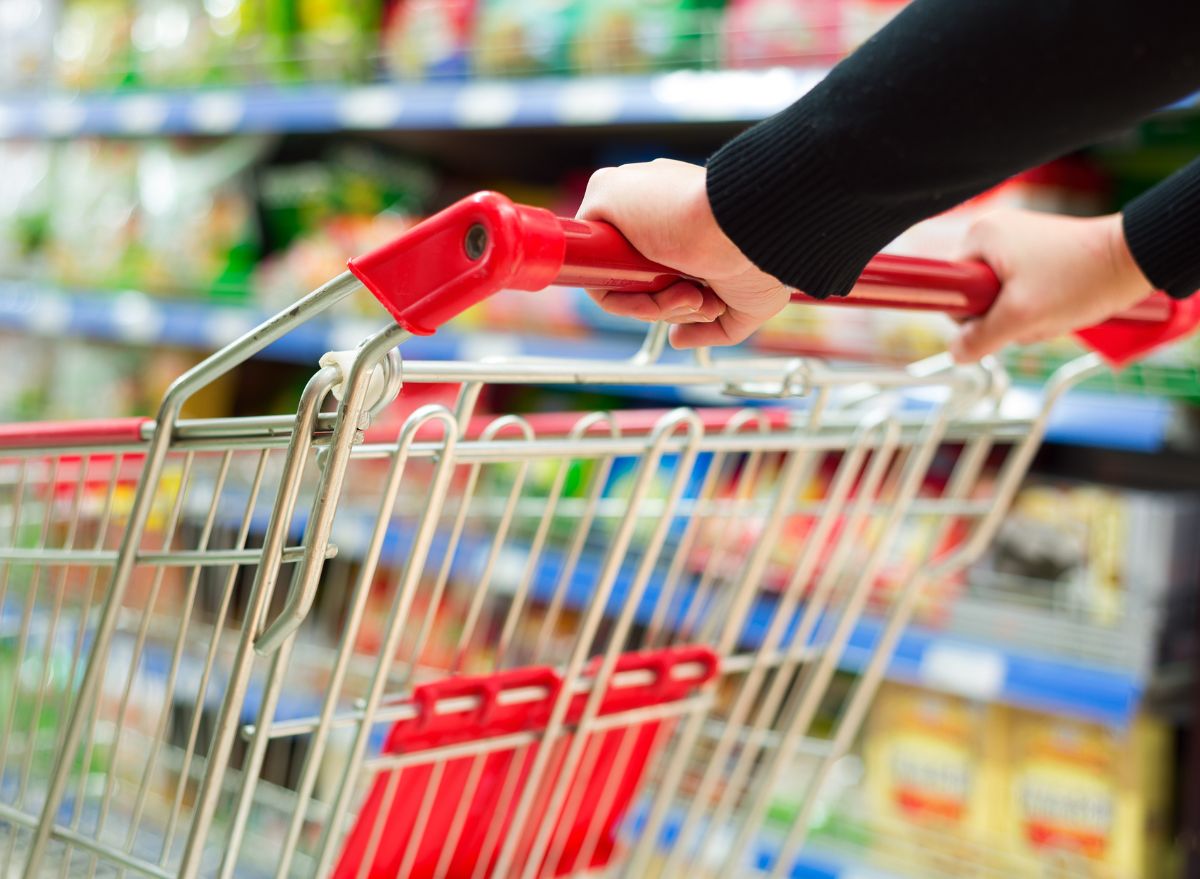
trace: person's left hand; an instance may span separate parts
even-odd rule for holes
[[[958,362],[975,361],[1011,343],[1028,344],[1053,338],[1081,328],[1092,326],[1141,301],[1154,287],[1137,266],[1125,241],[1120,214],[1083,219],[1019,210],[1002,210],[979,219],[968,232],[964,256],[988,262],[1003,284],[999,296],[988,314],[964,323],[949,349]]]
[[[703,167],[661,158],[654,161],[598,170],[591,178],[577,217],[611,223],[646,257],[705,283],[703,287],[685,279],[655,293],[633,293],[596,290],[589,292],[602,308],[613,314],[647,320],[663,320],[674,324],[669,339],[678,348],[737,344],[745,339],[788,303],[791,291],[775,278],[757,268],[721,230],[711,210],[706,191],[706,171]]]

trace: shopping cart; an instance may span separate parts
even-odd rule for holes
[[[629,362],[502,357],[469,362],[401,362],[402,345],[500,289],[537,290],[552,283],[629,290],[658,290],[675,276],[638,256],[611,227],[571,221],[483,192],[436,215],[190,370],[170,387],[155,419],[12,426],[0,433],[0,872],[5,875],[448,877],[791,875],[825,782],[851,743],[901,633],[928,587],[953,583],[985,546],[1035,453],[1052,403],[1078,379],[1175,337],[1197,323],[1196,309],[1159,296],[1084,336],[1096,350],[1056,373],[1036,414],[1007,411],[1004,374],[993,364],[957,367],[943,356],[902,368],[732,354],[666,358],[661,325]],[[194,393],[365,285],[395,318],[352,351],[330,353],[305,387],[294,416],[185,420],[180,409]],[[995,295],[996,281],[984,266],[879,257],[850,301],[980,314]],[[719,392],[723,407],[487,416],[513,388],[533,384],[634,387],[660,396]],[[396,398],[419,402],[396,423]]]

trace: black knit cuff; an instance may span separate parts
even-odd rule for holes
[[[1126,240],[1132,255],[1142,272],[1155,286],[1175,298],[1185,298],[1200,289],[1200,159],[1127,204],[1123,212],[1123,224]]]
[[[907,223],[851,195],[833,172],[835,165],[822,154],[821,120],[807,116],[806,102],[802,100],[785,111],[753,127],[720,149],[708,162],[707,190],[712,210],[721,229],[756,266],[790,286],[818,298],[848,294],[868,261],[906,227]]]

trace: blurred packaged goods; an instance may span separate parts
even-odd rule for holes
[[[691,67],[829,64],[870,35],[905,4],[894,0],[581,0],[327,0],[6,0],[0,13],[0,88],[52,82],[70,89],[97,90],[308,82],[371,81],[383,76],[409,78],[547,74],[635,73]]]
[[[131,0],[66,0],[62,12],[57,34],[53,42],[56,79],[63,86],[73,89],[107,89],[130,83],[133,66],[132,55],[132,35],[135,9]]]
[[[0,276],[11,276],[36,271],[38,261],[45,246],[52,203],[52,169],[53,149],[42,143],[5,143],[0,146],[0,163],[5,169],[5,186],[0,191]]]
[[[395,0],[389,6],[385,17],[382,38],[384,59],[389,71],[401,78],[450,77],[464,76],[469,72],[472,31],[477,0]]]
[[[1139,717],[1130,729],[1123,731],[1010,708],[1004,793],[1005,806],[1001,839],[1005,849],[1014,855],[1014,869],[1027,873],[1052,866],[1070,875],[1098,879],[1126,879],[1165,875],[1170,784],[1170,736],[1167,727],[1149,717]]]
[[[960,697],[887,682],[878,692],[864,736],[863,746],[869,814],[884,824],[901,824],[934,831],[943,838],[961,842],[963,850],[930,848],[926,852],[925,870],[932,875],[963,875],[956,871],[972,862],[971,849],[996,837],[1004,798],[998,795],[1003,788],[1003,711],[999,706],[974,703]]]
[[[214,143],[71,141],[59,145],[7,143],[0,147],[0,159],[6,168],[20,172],[0,198],[0,273],[12,277],[47,277],[57,282],[91,288],[141,287],[161,294],[244,298],[250,273],[261,253],[249,171],[263,154],[264,142],[251,137]]]
[[[404,232],[429,206],[437,180],[426,164],[363,146],[335,147],[316,159],[264,167],[259,176],[262,215],[273,254],[258,267],[253,284],[258,300],[268,307],[280,307],[339,273],[349,258],[378,246]]]
[[[844,44],[843,27],[844,0],[731,0],[726,11],[723,28],[725,64],[732,67],[762,67],[801,62],[830,63],[842,53]]]
[[[1133,612],[1158,607],[1172,589],[1192,587],[1200,576],[1200,555],[1194,539],[1200,511],[1195,499],[1185,494],[1129,490],[1089,483],[1074,483],[1041,477],[1028,480],[1016,497],[987,555],[972,570],[970,580],[974,589],[1022,601],[1096,626],[1113,626]]]
[[[20,86],[44,81],[51,72],[54,38],[60,24],[60,0],[6,0],[0,7],[0,87],[7,85]]]
[[[152,414],[170,382],[200,359],[195,353],[166,348],[143,348],[65,339],[48,344],[43,340],[18,335],[0,334],[0,343],[14,358],[0,386],[0,421],[64,420]],[[227,378],[198,395],[185,406],[185,417],[219,417],[232,413],[236,382]]]
[[[138,82],[158,86],[174,86],[207,81],[217,49],[218,34],[213,27],[214,21],[207,12],[203,0],[136,0],[131,25],[131,74]]]
[[[313,161],[280,165],[265,162],[273,142],[262,137],[199,141],[69,141],[59,145],[12,143],[0,144],[0,162],[14,172],[13,185],[0,192],[0,276],[44,280],[91,290],[131,288],[158,295],[275,305],[290,301],[340,272],[347,258],[393,238],[428,205],[437,180],[425,164],[364,147],[337,147]]]
[[[843,0],[843,45],[846,51],[852,50],[863,43],[884,26],[908,4],[909,0]]]
[[[576,34],[571,47],[571,68],[582,73],[636,72],[685,66],[698,66],[717,57],[715,38],[719,31],[719,16],[725,0],[592,0],[583,4]]]
[[[311,80],[321,81],[351,79],[358,80],[370,78],[375,73],[379,34],[382,18],[382,0],[293,0],[296,16],[294,41],[303,76]]]
[[[500,74],[528,75],[561,72],[567,69],[567,45],[577,26],[580,4],[571,0],[480,0],[472,43],[474,72],[485,75]]]
[[[262,253],[250,174],[268,146],[266,141],[253,138],[236,138],[209,144],[185,146],[152,142],[143,147],[138,162],[138,239],[131,271],[132,283],[159,290],[193,292],[219,298],[244,299],[250,276]]]
[[[1002,706],[979,704],[951,695],[888,682],[882,687],[865,730],[862,746],[869,814],[894,836],[910,832],[921,836],[922,871],[938,876],[1067,876],[1085,879],[1130,879],[1164,875],[1170,850],[1166,833],[1171,794],[1169,729],[1161,722],[1142,714],[1125,730]],[[880,846],[891,845],[888,837],[880,837]]]

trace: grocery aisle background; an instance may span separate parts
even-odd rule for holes
[[[340,271],[347,258],[382,243],[461,195],[485,187],[571,215],[595,167],[665,155],[699,161],[745,125],[789,104],[902,6],[889,0],[204,0],[0,0],[0,421],[152,414],[167,384],[187,366]],[[902,643],[860,742],[824,798],[797,877],[1070,876],[1121,879],[1181,871],[1200,824],[1181,793],[1200,786],[1200,762],[1189,763],[1197,695],[1198,584],[1200,340],[1194,338],[1073,394],[1055,411],[1046,446],[992,549],[961,581],[936,584]],[[1189,100],[1109,142],[1033,171],[903,236],[896,252],[948,257],[971,217],[1000,204],[1087,215],[1112,210],[1200,152],[1200,110]],[[405,358],[464,359],[511,353],[628,356],[638,349],[643,328],[601,314],[578,289],[490,299],[435,336],[406,343]],[[276,344],[190,406],[190,417],[288,412],[323,352],[357,344],[379,309],[363,298]],[[751,340],[757,348],[901,363],[940,351],[950,324],[937,318],[792,308]],[[719,399],[618,387],[588,392],[549,388],[499,392],[485,404],[496,412],[717,403]],[[1017,386],[1013,405],[1035,405],[1040,382],[1079,349],[1064,340],[1004,355]],[[12,633],[0,626],[0,711],[20,714],[36,696],[13,662]],[[273,779],[287,787],[299,750],[272,758]],[[772,808],[784,819],[795,810],[784,778]],[[884,591],[903,576],[900,557],[876,587]],[[864,653],[874,633],[866,623],[854,637]],[[421,403],[406,393],[395,416]],[[301,713],[312,694],[294,694]]]

